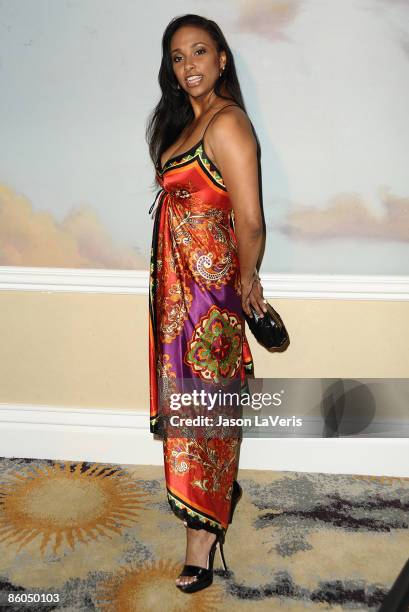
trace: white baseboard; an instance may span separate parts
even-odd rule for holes
[[[9,457],[51,459],[141,465],[162,465],[162,443],[150,434],[148,414],[141,414],[134,411],[37,406],[0,404],[0,457]],[[311,438],[244,438],[241,449],[240,468],[245,469],[353,474],[409,477],[409,438]]]
[[[398,300],[409,300],[409,276],[405,275],[301,274],[289,274],[285,273],[275,274],[260,272],[265,297],[297,299]],[[0,290],[14,290],[52,292],[69,292],[131,294],[148,295],[149,277],[147,270],[114,270],[106,269],[27,267],[18,266],[0,266]]]

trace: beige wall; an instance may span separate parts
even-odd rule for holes
[[[148,410],[148,296],[128,295],[16,291],[0,291],[0,361],[0,403],[107,408]],[[249,332],[248,336],[254,357],[256,377],[371,378],[409,378],[408,346],[409,342],[409,302],[354,300],[282,299],[269,298],[287,325],[292,343],[284,354],[270,354],[257,344]]]

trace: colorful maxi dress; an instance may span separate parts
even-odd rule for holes
[[[248,391],[247,376],[254,376],[252,353],[246,338],[241,303],[240,273],[234,224],[234,215],[228,192],[218,169],[206,155],[203,142],[203,138],[187,151],[169,159],[162,169],[157,168],[157,177],[161,188],[149,212],[155,207],[151,254],[149,290],[149,368],[151,432],[161,434],[163,438],[164,462],[168,501],[174,513],[187,522],[189,527],[218,533],[227,529],[230,518],[233,484],[237,474],[240,441],[236,436],[190,437],[167,436],[163,433],[162,412],[163,398],[169,398],[169,392],[179,391],[182,379],[197,379],[201,385],[230,381],[239,382],[239,389]]]

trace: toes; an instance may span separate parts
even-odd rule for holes
[[[192,583],[193,582],[197,581],[198,577],[196,576],[192,576],[194,577],[178,577],[175,581],[176,585],[181,586],[185,586]]]

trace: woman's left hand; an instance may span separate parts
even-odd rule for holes
[[[250,305],[252,306],[257,314],[262,317],[267,310],[263,294],[263,289],[258,274],[256,274],[250,279],[242,279],[241,285],[242,297],[242,307],[244,311],[248,316],[253,317],[253,314]]]

